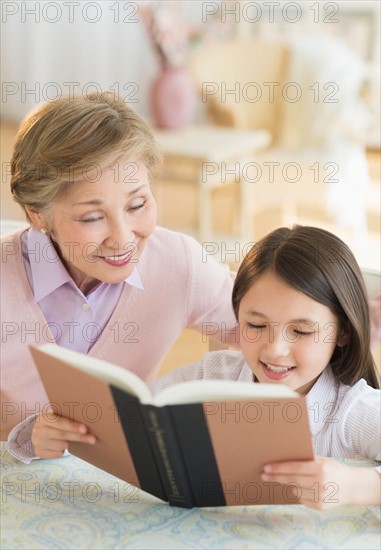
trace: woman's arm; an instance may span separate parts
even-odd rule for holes
[[[311,461],[292,461],[269,464],[265,465],[262,477],[263,481],[294,485],[294,495],[300,497],[300,502],[308,507],[319,510],[325,510],[345,504],[376,505],[381,504],[380,493],[380,474],[374,468],[354,467],[342,464],[330,458],[316,457]]]
[[[31,417],[22,422],[13,429],[9,435],[7,446],[7,451],[19,460],[28,463],[34,458],[58,458],[62,456],[69,445],[69,441],[74,441],[92,444],[96,444],[96,438],[90,434],[87,426],[56,415],[51,411]]]
[[[226,266],[220,265],[223,259],[219,247],[215,246],[207,247],[215,243],[204,243],[204,248],[193,239],[187,238],[186,242],[189,256],[188,271],[191,275],[190,291],[188,304],[187,321],[187,326],[201,333],[205,339],[209,338],[223,344],[225,348],[230,347],[240,349],[238,325],[234,313],[231,301],[233,284],[236,274],[228,270]]]
[[[40,458],[48,459],[61,457],[72,441],[87,443],[92,445],[96,443],[96,439],[94,435],[90,434],[87,426],[70,420],[70,419],[56,415],[52,410],[48,412],[38,415],[32,431],[32,441],[36,455]]]

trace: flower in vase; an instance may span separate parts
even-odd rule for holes
[[[158,56],[161,65],[180,66],[184,65],[188,56],[189,46],[188,42],[194,32],[186,23],[180,13],[180,4],[175,4],[172,2],[166,2],[154,1],[156,2],[142,2],[140,10],[152,44]]]

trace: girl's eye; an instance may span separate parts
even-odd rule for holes
[[[309,332],[297,330],[295,329],[294,331],[296,334],[303,335],[307,336],[310,335],[314,334],[314,332]]]

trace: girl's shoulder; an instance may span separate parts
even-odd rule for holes
[[[380,395],[380,389],[370,386],[363,377],[351,386],[339,382],[339,391],[341,391],[345,394],[359,395],[368,393],[376,395]]]
[[[167,375],[152,381],[148,384],[153,392],[157,393],[165,388],[174,384],[179,383],[201,380],[226,380],[246,382],[253,382],[253,377],[252,372],[245,362],[241,352],[232,350],[220,350],[206,353],[202,359],[196,362],[175,369]]]
[[[381,394],[380,389],[374,388],[367,383],[365,379],[361,379],[352,386],[350,386],[343,384],[339,384],[338,391],[338,400],[341,405],[341,407],[344,411],[355,408],[369,409],[380,411],[381,401]]]
[[[369,406],[373,409],[375,407],[380,409],[380,390],[371,387],[363,378],[351,386],[338,381],[333,374],[329,365],[323,372],[308,394],[307,395],[309,406],[313,408],[317,403],[324,404],[328,410],[333,407],[336,411],[340,411],[340,415],[347,415],[349,410]]]

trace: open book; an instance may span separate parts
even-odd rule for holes
[[[196,381],[173,385],[153,397],[148,386],[133,373],[107,362],[51,344],[30,348],[52,407],[56,413],[87,425],[98,440],[95,445],[71,443],[69,447],[70,452],[94,465],[171,504],[181,507],[292,503],[298,502],[289,486],[261,481],[262,466],[268,462],[286,460],[308,460],[313,458],[313,453],[306,402],[304,397],[283,385],[245,383],[232,381]]]

